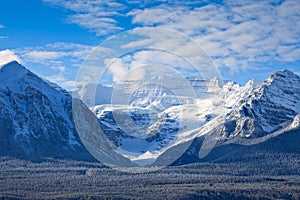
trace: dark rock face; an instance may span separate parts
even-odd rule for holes
[[[225,131],[227,135],[239,135],[251,137],[259,137],[279,129],[283,123],[293,120],[296,115],[300,112],[300,78],[295,74],[287,70],[283,70],[275,73],[268,79],[261,84],[253,88],[250,94],[244,99],[230,112],[228,114],[229,121],[236,124],[236,126],[230,128]]]
[[[54,88],[46,82],[16,62],[12,62],[2,67],[0,73],[0,79],[3,80],[0,89],[0,134],[1,140],[0,155],[7,156],[25,157],[29,159],[38,160],[44,157],[70,158],[73,157],[91,159],[91,157],[82,145],[76,132],[72,118],[72,98],[65,90]],[[11,74],[11,70],[17,73],[18,74]]]
[[[12,62],[0,68],[0,142],[0,156],[10,156],[35,160],[40,160],[46,157],[66,159],[89,160],[93,159],[82,144],[73,122],[72,103],[72,98],[69,93],[55,85],[43,80],[16,62]],[[286,123],[293,123],[295,127],[299,126],[300,98],[300,78],[292,72],[285,70],[273,74],[268,80],[256,86],[248,85],[244,92],[233,94],[237,95],[244,95],[227,108],[227,112],[223,114],[226,119],[217,125],[218,129],[214,129],[220,137],[227,139],[236,137],[257,138],[267,135],[281,128]],[[130,99],[130,103],[132,107],[113,110],[100,110],[93,112],[98,116],[99,124],[94,114],[85,106],[81,106],[85,114],[93,116],[105,135],[115,146],[120,147],[129,139],[136,143],[135,136],[126,134],[114,119],[114,114],[119,115],[118,119],[123,119],[123,114],[128,114],[137,126],[148,129],[144,131],[155,132],[140,143],[140,152],[144,153],[147,145],[151,144],[151,151],[159,150],[173,141],[181,127],[178,119],[163,112],[165,108],[170,108],[180,103],[176,97],[154,85],[148,85],[149,92],[136,91]],[[192,160],[198,159],[197,155],[204,139],[196,136],[193,143],[187,151],[184,163],[188,163]],[[152,126],[150,108],[157,108],[157,126]],[[211,113],[207,113],[206,118],[207,123],[218,117]],[[197,85],[203,85],[202,81],[193,82],[193,86]],[[110,94],[110,88],[105,92]],[[106,138],[97,138],[101,141]],[[83,103],[78,99],[79,105]],[[127,142],[127,148],[131,149]]]
[[[112,111],[104,111],[101,113],[96,113],[99,120],[100,126],[103,132],[106,136],[115,146],[119,147],[123,145],[123,140],[129,138],[134,139],[135,137],[131,135],[126,134],[116,122],[115,123],[114,116],[117,114]],[[153,142],[162,143],[156,148],[160,148],[164,146],[169,138],[176,134],[179,129],[179,125],[177,121],[171,118],[167,118],[160,128],[160,131],[155,134],[148,137],[146,139],[147,142]],[[149,114],[145,110],[141,110],[137,108],[135,108],[128,113],[137,126],[147,126],[150,121]]]
[[[206,134],[193,137],[193,144],[188,148],[186,157],[184,162],[199,160],[198,154],[201,147],[202,140],[208,135],[213,135],[213,137],[218,137],[220,141],[218,145],[222,146],[226,141],[237,141],[241,139],[260,139],[279,130],[288,125],[290,126],[293,121],[295,125],[299,124],[299,120],[295,120],[295,116],[300,112],[300,78],[295,74],[286,70],[275,73],[268,79],[262,83],[257,84],[252,80],[244,86],[239,86],[232,82],[228,82],[221,90],[221,92],[216,91],[217,100],[221,99],[220,103],[211,106],[212,109],[205,112],[204,118],[206,122],[212,122],[208,128]],[[165,119],[165,123],[157,128],[158,132],[136,146],[151,146],[150,151],[160,150],[177,139],[176,135],[182,127],[179,124],[180,120],[176,116],[177,110],[171,108],[178,104],[167,105],[163,102],[161,96],[165,95],[159,88],[149,87],[143,90],[133,93],[130,109],[121,107],[123,109],[101,106],[98,108],[91,108],[97,116],[103,131],[112,143],[121,148],[125,146],[124,143],[128,142],[128,138],[133,139],[132,137],[125,134],[114,120],[114,116],[111,112],[117,112],[121,115],[128,112],[135,124],[146,127],[151,123],[147,112],[152,108],[150,103],[156,101],[155,105],[161,105],[161,108],[170,108],[165,114],[163,109],[157,111],[156,115]],[[180,145],[185,143],[184,139],[179,141],[177,146],[172,146],[169,150],[180,151]],[[223,111],[214,112],[214,109]],[[219,108],[223,106],[225,111]],[[203,126],[203,130],[208,127]],[[195,134],[199,131],[195,129]],[[221,104],[224,100],[225,105]],[[167,116],[162,117],[163,113]],[[146,151],[140,151],[139,153]]]

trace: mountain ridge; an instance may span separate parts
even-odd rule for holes
[[[206,83],[200,80],[190,81],[197,90],[214,96],[208,100],[204,98],[187,100],[187,104],[172,104],[160,105],[164,101],[151,100],[149,105],[144,103],[150,96],[152,100],[155,95],[163,95],[165,99],[173,99],[168,97],[171,93],[160,91],[157,86],[146,87],[152,92],[140,91],[133,93],[136,98],[132,98],[131,106],[127,108],[117,105],[111,106],[103,105],[90,108],[98,118],[101,126],[113,136],[107,135],[119,147],[133,148],[132,144],[137,145],[147,145],[139,149],[140,157],[134,158],[136,163],[142,163],[145,156],[153,156],[155,151],[160,151],[161,158],[168,156],[169,150],[178,148],[177,145],[183,144],[187,141],[193,141],[211,134],[226,142],[217,142],[216,147],[230,144],[230,140],[237,141],[239,138],[249,140],[265,136],[282,129],[288,126],[298,131],[299,127],[300,77],[287,69],[272,74],[270,78],[260,84],[251,79],[244,87],[232,82],[226,82],[222,88],[215,88],[201,87]],[[0,80],[2,84],[0,88],[0,139],[2,143],[0,150],[0,156],[14,156],[34,160],[40,160],[45,157],[91,160],[93,159],[82,143],[74,125],[72,113],[72,98],[69,93],[55,84],[42,79],[15,61],[0,67]],[[150,126],[146,130],[151,137],[137,140],[132,136],[123,136],[127,133],[122,131],[113,120],[113,115],[108,113],[117,111],[122,117],[127,111],[138,126]],[[105,88],[104,94],[110,94],[110,89]],[[186,150],[195,149],[194,143]],[[149,113],[147,112],[155,107],[156,112]],[[186,110],[183,116],[179,116],[181,110]],[[165,144],[170,149],[163,149]],[[196,157],[200,152],[194,152]],[[93,85],[92,89],[98,89]],[[86,109],[87,113],[92,112]],[[150,133],[156,130],[155,134]],[[216,84],[213,80],[212,85]]]
[[[218,90],[213,90],[211,99],[196,99],[186,104],[178,104],[166,106],[162,104],[162,101],[153,101],[153,96],[152,91],[154,87],[148,88],[149,94],[149,99],[147,96],[147,90],[142,91],[142,95],[138,95],[141,99],[130,105],[127,109],[120,105],[103,105],[90,108],[98,117],[103,130],[108,138],[113,138],[113,142],[117,142],[117,147],[127,149],[134,140],[138,150],[143,143],[145,148],[140,149],[140,158],[147,154],[149,157],[157,155],[162,156],[173,149],[177,148],[180,152],[180,144],[190,141],[200,137],[212,135],[218,138],[222,141],[228,141],[235,142],[241,139],[251,142],[257,139],[278,134],[272,134],[278,131],[284,132],[286,127],[297,128],[296,125],[292,127],[291,123],[297,124],[296,116],[300,111],[299,101],[300,103],[300,80],[299,76],[287,70],[276,72],[268,79],[260,84],[254,80],[250,80],[244,87],[232,82],[225,83],[223,87]],[[151,138],[147,138],[142,141],[126,136],[126,130],[131,129],[132,125],[120,124],[114,121],[114,115],[121,116],[125,116],[129,114],[131,118],[135,119],[134,116],[139,115],[147,121],[149,117],[156,120],[153,124],[150,123],[147,130],[154,131]],[[143,102],[153,102],[155,107],[149,106]],[[165,108],[155,113],[150,109]],[[161,148],[161,143],[170,145],[165,148]],[[161,130],[155,134],[156,129],[151,129],[156,126]],[[163,94],[162,92],[154,90],[156,94]],[[175,122],[181,120],[179,127]],[[138,124],[142,124],[138,120],[134,120]],[[207,143],[215,144],[208,140]],[[179,115],[185,110],[185,114]],[[223,145],[219,141],[217,145]],[[165,127],[162,122],[168,125]],[[152,114],[148,116],[147,112]],[[223,144],[227,146],[228,142]]]
[[[77,154],[83,153],[77,157],[90,156],[82,145],[75,128],[72,119],[72,98],[66,91],[62,92],[62,89],[58,90],[18,63],[16,62],[10,62],[0,68],[0,79],[2,83],[0,87],[0,110],[1,114],[0,119],[0,132],[2,144],[0,154],[5,155],[11,153],[16,156],[25,157],[29,159],[38,160],[44,157],[50,156],[55,157],[76,157]]]

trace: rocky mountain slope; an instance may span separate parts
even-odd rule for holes
[[[147,87],[142,91],[138,90],[132,94],[131,100],[128,106],[120,105],[103,105],[90,108],[97,116],[104,132],[111,141],[120,149],[133,152],[139,154],[132,157],[132,160],[140,163],[144,161],[163,159],[173,150],[186,152],[180,145],[191,143],[198,138],[204,138],[203,147],[192,153],[203,158],[215,147],[233,143],[246,143],[253,144],[265,141],[271,138],[290,130],[299,129],[298,121],[300,110],[300,80],[299,76],[288,70],[275,72],[269,79],[261,83],[251,80],[244,86],[241,86],[232,82],[227,82],[221,88],[216,87],[217,83],[212,87],[202,87],[199,91],[206,94],[188,101],[176,101],[177,96],[168,92],[162,87],[158,88],[157,86]],[[140,137],[131,134],[133,125],[135,132],[139,132],[141,125],[146,136]],[[121,122],[116,120],[116,116],[123,116],[122,118],[130,117],[135,123],[128,123],[126,120]],[[163,99],[171,99],[167,105]],[[212,81],[208,81],[207,85],[210,85]],[[189,149],[195,149],[192,145]],[[132,156],[125,153],[124,156]],[[204,86],[206,82],[202,80]]]
[[[225,134],[233,136],[236,135],[241,135],[249,137],[263,136],[284,126],[284,123],[290,122],[300,111],[300,77],[288,70],[276,72],[268,79],[255,87],[251,81],[244,87],[239,89],[244,91],[241,98],[226,115],[227,123]]]
[[[42,79],[25,68],[17,62],[12,62],[0,67],[0,139],[1,143],[0,148],[0,156],[12,156],[37,160],[47,157],[64,158],[91,159],[91,157],[87,152],[81,143],[74,126],[72,119],[72,98],[67,92],[56,85]]]
[[[260,146],[257,144],[266,144],[271,145],[271,138],[285,138],[286,132],[292,132],[294,143],[287,140],[291,144],[298,144],[299,121],[300,111],[300,80],[299,76],[287,70],[276,72],[268,79],[261,83],[251,80],[244,87],[232,82],[226,82],[223,87],[219,79],[203,80],[191,77],[187,79],[188,86],[193,89],[194,93],[188,92],[183,83],[169,77],[161,77],[160,80],[165,79],[172,87],[173,91],[154,83],[148,84],[141,82],[127,82],[119,85],[115,88],[100,86],[86,86],[76,94],[81,97],[84,101],[88,100],[87,105],[101,104],[89,108],[79,105],[87,116],[94,118],[93,112],[98,118],[100,127],[112,145],[113,156],[118,160],[129,160],[139,165],[174,163],[186,163],[208,159],[207,155],[218,155],[218,149],[223,149],[233,145]],[[54,84],[40,78],[16,62],[12,62],[0,67],[0,142],[0,156],[11,156],[33,160],[39,160],[46,157],[88,160],[92,158],[83,145],[77,132],[73,121],[72,98],[69,93]],[[96,98],[94,102],[89,101],[95,96],[92,91],[96,91]],[[118,95],[115,99],[111,99],[115,91]],[[178,152],[175,156],[169,153]],[[175,160],[167,160],[171,156]],[[111,106],[110,101],[116,101]],[[125,101],[118,101],[124,97]]]

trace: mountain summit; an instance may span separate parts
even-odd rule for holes
[[[135,92],[131,98],[130,106],[123,105],[98,105],[89,109],[83,105],[84,110],[91,115],[95,113],[99,120],[100,125],[107,138],[117,149],[133,152],[135,156],[131,159],[136,163],[144,165],[149,161],[158,163],[162,160],[169,157],[169,152],[182,151],[181,146],[190,141],[194,141],[187,151],[194,157],[200,155],[200,142],[194,142],[204,137],[212,135],[219,140],[217,146],[227,142],[243,139],[250,141],[257,139],[263,141],[274,135],[299,128],[300,96],[300,77],[289,70],[276,72],[268,79],[260,84],[251,79],[244,87],[232,82],[227,82],[222,88],[212,87],[217,89],[210,91],[204,86],[211,83],[204,80],[188,79],[192,87],[201,94],[201,98],[187,96],[186,103],[177,101],[172,102],[172,94],[161,90],[154,85],[150,85]],[[92,159],[90,155],[86,150],[80,140],[73,121],[72,104],[72,98],[67,91],[54,84],[42,79],[18,63],[12,62],[0,67],[0,139],[1,143],[0,150],[0,156],[11,156],[33,160],[39,160],[46,157],[79,159],[88,160]],[[122,128],[134,128],[127,125],[125,120],[121,127],[113,117],[119,115],[120,119],[129,114],[134,123],[147,137],[139,138],[135,135],[128,135]],[[100,94],[110,94],[114,88],[98,87],[96,91]],[[178,83],[175,88],[181,95],[180,90],[186,90]],[[128,85],[124,84],[119,86],[118,91]],[[151,99],[151,104],[147,105],[145,101]],[[127,88],[126,92],[135,90]],[[214,97],[206,99],[209,95]],[[109,102],[110,98],[104,100]],[[117,150],[116,155],[120,155]]]
[[[29,159],[38,160],[44,157],[51,157],[64,158],[77,156],[79,158],[90,157],[82,145],[76,132],[72,118],[72,98],[67,92],[60,88],[59,90],[55,87],[42,79],[15,61],[2,66],[0,69],[0,80],[1,84],[0,89],[0,139],[1,143],[0,150],[0,155],[5,156],[25,157]]]
[[[284,70],[273,73],[270,78],[261,83],[251,79],[244,87],[232,82],[226,82],[222,88],[212,87],[216,90],[210,91],[204,86],[211,83],[206,80],[198,80],[188,79],[192,84],[193,89],[210,95],[199,95],[203,98],[198,98],[188,99],[187,103],[176,102],[171,104],[172,96],[169,94],[148,86],[139,90],[132,95],[134,101],[129,106],[119,105],[100,105],[90,108],[97,116],[104,132],[111,142],[117,146],[120,151],[124,150],[133,152],[139,155],[132,159],[137,163],[143,163],[143,158],[160,160],[160,157],[167,157],[170,155],[163,155],[167,152],[181,151],[180,146],[188,141],[194,140],[205,137],[218,138],[218,146],[225,142],[242,140],[250,143],[254,141],[264,140],[284,132],[298,127],[297,117],[300,112],[300,77],[289,70]],[[131,132],[131,127],[137,126],[136,130],[140,130],[138,126],[143,127],[142,132],[150,136],[145,138],[132,137]],[[116,122],[114,116],[122,116],[126,117],[128,114],[135,123],[130,125],[126,120]],[[175,90],[184,90],[179,83]],[[163,98],[168,100],[168,105],[164,104]],[[118,90],[126,91],[125,85],[124,88],[117,88]],[[150,102],[154,102],[152,106],[147,105]],[[197,147],[191,149],[199,149],[199,143]],[[215,144],[216,142],[206,143]],[[196,88],[194,83],[197,83]]]
[[[293,119],[300,111],[300,77],[292,72],[287,70],[286,70],[273,73],[270,78],[262,83],[255,86],[246,85],[242,90],[244,91],[240,100],[235,105],[233,109],[228,112],[227,117],[231,125],[235,124],[232,131],[228,131],[227,134],[233,135],[240,134],[250,137],[263,136],[276,130],[283,126],[283,123],[288,122]]]

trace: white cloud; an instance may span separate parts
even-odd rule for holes
[[[103,35],[105,35],[109,33],[114,33],[118,31],[123,30],[123,28],[117,26],[117,21],[116,21],[113,19],[105,17],[101,17],[95,16],[91,14],[77,14],[69,17],[68,20],[69,23],[74,23],[86,28],[93,32],[95,32],[98,36]]]
[[[56,70],[57,70],[62,73],[66,72],[66,70],[67,68],[63,66],[54,66],[50,68]]]
[[[114,0],[92,1],[70,0],[65,1],[55,0],[43,0],[47,3],[63,7],[74,12],[67,19],[67,23],[74,23],[91,31],[99,35],[107,35],[115,33],[125,29],[128,23],[123,23],[124,18],[127,22],[131,19],[131,23],[135,26],[143,26],[171,28],[183,33],[197,41],[207,52],[219,66],[225,66],[233,70],[248,68],[254,63],[263,63],[276,60],[293,62],[299,60],[300,19],[299,2],[295,0],[274,1],[270,0],[262,1],[255,1],[247,0],[243,1],[225,0],[220,4],[207,1],[182,1],[172,0],[138,1],[134,0],[120,1]],[[152,41],[142,40],[127,45],[127,47],[144,44]],[[172,45],[171,42],[165,45]]]
[[[178,73],[184,74],[186,69],[192,66],[184,60],[177,56],[173,54],[161,51],[145,50],[136,52],[131,55],[127,55],[120,58],[107,58],[104,62],[106,68],[109,73],[112,77],[113,82],[117,83],[123,80],[140,80],[144,78],[149,78],[153,76],[159,76],[169,72],[172,67],[172,72],[173,74],[176,68],[181,70],[177,70]]]
[[[7,39],[9,37],[7,36],[0,35],[0,39]],[[4,26],[0,24],[0,29],[6,28]]]
[[[66,19],[70,23],[74,23],[86,28],[91,31],[95,32],[99,35],[105,35],[121,31],[125,28],[122,20],[126,18],[132,18],[132,23],[136,25],[167,27],[180,31],[197,40],[206,50],[213,57],[218,57],[217,61],[219,65],[229,64],[227,57],[232,57],[238,65],[242,66],[248,62],[258,61],[261,62],[275,59],[285,61],[285,58],[290,61],[298,60],[297,51],[299,45],[300,29],[300,19],[299,8],[297,0],[273,1],[241,1],[225,0],[222,4],[210,3],[210,1],[201,2],[189,1],[158,1],[137,1],[133,0],[121,1],[106,0],[102,1],[88,1],[74,0],[70,1],[48,0],[43,0],[50,4],[60,6],[75,12]],[[290,55],[281,56],[275,53],[278,47],[290,45]],[[226,66],[233,68],[237,66]],[[221,57],[224,57],[223,62]]]
[[[67,22],[77,24],[82,27],[86,28],[91,31],[96,33],[98,35],[106,35],[110,33],[114,33],[123,29],[119,23],[112,17],[122,16],[121,12],[125,9],[125,5],[112,0],[94,1],[69,0],[65,1],[55,0],[44,0],[44,2],[54,5],[57,5],[75,12],[67,18]]]
[[[67,53],[63,52],[47,51],[31,51],[29,52],[24,54],[23,56],[29,58],[27,59],[38,60],[48,60],[55,59],[65,56],[66,54]]]
[[[111,76],[114,83],[117,83],[123,80],[140,80],[146,78],[150,78],[154,76],[159,76],[167,74],[170,76],[174,75],[174,77],[186,77],[192,74],[198,74],[205,71],[204,70],[200,70],[183,58],[171,52],[156,50],[142,50],[129,55],[124,56],[119,58],[108,58],[104,61],[105,67],[107,71]],[[206,65],[212,72],[215,70]],[[103,77],[107,76],[105,72]],[[208,73],[205,74],[209,77]]]
[[[201,45],[219,67],[225,67],[232,72],[240,71],[270,62],[276,61],[283,62],[292,62],[299,61],[300,37],[300,12],[297,0],[271,1],[273,0],[257,1],[247,0],[241,1],[225,0],[220,3],[201,1],[157,0],[153,1],[143,0],[139,1],[133,0],[122,1],[116,0],[89,1],[75,0],[43,0],[49,4],[59,6],[71,11],[70,15],[65,19],[67,23],[73,23],[85,28],[99,36],[108,36],[131,27],[138,27],[143,26],[169,28],[185,34]],[[78,63],[82,63],[84,57],[88,55],[93,47],[74,44],[56,43],[39,48],[32,48],[18,52],[21,58],[27,61],[40,62],[60,72],[67,73],[69,67],[63,67],[67,61],[70,66],[80,67]],[[169,64],[188,68],[180,59],[176,59],[172,56],[164,53],[139,52],[127,58],[118,58],[109,71],[117,82],[123,75],[147,63]],[[195,54],[200,51],[194,49],[191,45],[175,38],[171,34],[166,35],[144,32],[142,36],[152,35],[147,38],[127,43],[121,47],[126,48],[133,48],[144,47],[148,45],[170,49],[177,53],[181,53],[191,59],[197,58],[196,63],[205,62]],[[98,65],[89,69],[91,71],[99,70]],[[141,70],[140,77],[145,75]],[[132,31],[139,31],[138,28]]]
[[[121,81],[124,76],[128,73],[128,69],[127,68],[124,64],[122,60],[123,59],[117,58],[109,58],[104,61],[104,63],[106,66],[106,67],[112,75],[113,76],[113,80],[114,82],[118,82]]]
[[[8,63],[12,61],[16,61],[20,63],[22,63],[21,59],[12,51],[7,49],[5,50],[0,51],[0,66],[1,66]]]
[[[279,59],[287,62],[292,62],[296,59],[294,58],[299,58],[300,60],[300,48],[298,48],[287,46],[280,46],[277,50],[278,56],[279,54]]]
[[[26,63],[26,67],[33,69],[36,73],[52,82],[53,82],[68,90],[73,89],[74,84],[75,82],[76,72],[79,68],[84,60],[94,48],[94,46],[85,45],[73,43],[66,43],[58,42],[45,45],[46,46],[29,47],[14,49],[15,53]]]
[[[148,26],[157,26],[171,28],[182,32],[195,39],[203,47],[219,66],[226,66],[232,69],[246,68],[251,66],[253,62],[266,62],[274,60],[285,61],[295,61],[299,60],[300,21],[300,15],[297,1],[288,0],[281,3],[275,4],[270,1],[242,1],[225,1],[224,5],[210,4],[200,7],[192,8],[185,5],[176,7],[171,4],[155,7],[143,9],[137,9],[128,13],[132,18],[133,23]],[[284,47],[286,51],[279,51]]]
[[[59,43],[54,43],[43,46],[15,49],[16,53],[25,61],[29,63],[39,63],[46,66],[57,67],[62,66],[67,60],[69,64],[74,67],[74,66],[79,67],[82,62],[87,55],[93,50],[94,46],[85,45],[73,43],[67,43],[57,42]]]
[[[60,73],[60,74],[50,76],[46,76],[45,79],[49,80],[51,82],[55,83],[61,87],[67,90],[68,91],[70,91],[75,90],[76,82],[73,80],[68,80],[64,75]]]

